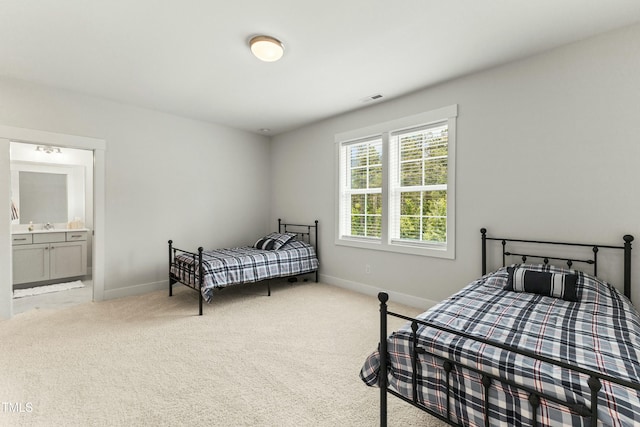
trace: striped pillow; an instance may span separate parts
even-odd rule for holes
[[[296,237],[296,234],[292,233],[287,233],[283,234],[274,232],[258,240],[254,245],[255,248],[263,250],[277,250]]]
[[[275,240],[265,237],[260,239],[254,244],[255,249],[268,250],[274,250]]]
[[[283,234],[275,232],[270,234],[265,237],[266,239],[270,239],[274,241],[273,250],[278,250],[288,242],[296,237],[296,234],[291,233],[287,233]]]
[[[508,281],[503,290],[533,293],[562,299],[575,302],[578,301],[576,287],[577,275],[536,271],[524,268],[512,267],[508,267]]]

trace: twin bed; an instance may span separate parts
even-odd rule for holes
[[[378,349],[366,359],[359,376],[367,385],[380,387],[380,426],[387,423],[387,395],[395,396],[450,424],[466,426],[495,425],[593,426],[598,425],[627,426],[640,424],[640,316],[630,302],[632,236],[625,236],[622,246],[592,245],[488,237],[482,228],[482,277],[414,319],[387,310],[387,293],[380,293],[380,341]],[[602,249],[622,249],[624,253],[624,295],[598,277],[598,252]],[[589,260],[510,252],[514,244],[526,247],[542,244],[568,247],[570,253],[585,246],[593,254]],[[502,245],[502,268],[487,274],[487,241],[499,241]],[[403,327],[389,336],[387,330],[387,316],[408,320]],[[578,262],[593,266],[593,274],[585,273],[571,267]],[[520,257],[522,263],[506,267],[506,260],[513,255]],[[549,261],[566,261],[568,268],[554,267]],[[540,264],[528,262],[531,258],[542,260]]]
[[[181,283],[199,292],[199,315],[203,314],[203,301],[211,302],[215,290],[234,285],[267,281],[268,295],[271,296],[270,280],[314,273],[317,283],[319,263],[317,253],[318,231],[318,220],[311,224],[287,224],[278,219],[278,231],[260,238],[250,247],[208,250],[199,247],[196,253],[174,247],[172,240],[168,240],[169,248],[169,296],[172,296],[174,283]]]

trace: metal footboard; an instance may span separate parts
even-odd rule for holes
[[[173,285],[176,283],[181,283],[197,291],[199,295],[199,315],[203,315],[203,298],[201,290],[202,289],[204,277],[202,263],[203,246],[198,248],[198,253],[191,252],[173,247],[173,240],[168,240],[169,250],[169,296],[173,296]],[[191,258],[192,264],[181,263],[176,261],[176,255],[186,255]]]
[[[495,342],[400,314],[388,311],[387,302],[389,298],[387,293],[382,292],[377,295],[380,302],[380,372],[378,378],[378,384],[380,388],[380,426],[387,426],[387,393],[391,394],[408,403],[452,425],[462,425],[453,421],[450,404],[452,393],[449,380],[452,371],[456,366],[479,374],[484,388],[484,425],[488,427],[490,423],[489,406],[489,388],[496,381],[510,386],[527,393],[533,416],[533,426],[538,425],[537,414],[541,399],[547,400],[569,408],[581,416],[590,419],[591,425],[597,425],[598,417],[598,393],[602,386],[601,382],[606,381],[640,391],[640,384],[621,379],[543,356],[530,351],[516,348],[500,343]],[[587,383],[590,393],[588,404],[576,404],[567,402],[501,376],[488,373],[469,365],[430,352],[419,346],[417,331],[420,325],[437,329],[441,331],[529,357],[533,359],[586,375],[588,379]],[[411,356],[412,368],[412,398],[407,397],[388,387],[388,346],[387,315],[411,322],[411,328],[412,352]],[[442,361],[441,366],[446,375],[447,406],[445,415],[432,410],[421,403],[418,398],[418,367],[420,355],[429,355]]]

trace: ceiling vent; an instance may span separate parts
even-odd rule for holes
[[[380,94],[376,94],[374,95],[368,96],[359,100],[363,103],[368,103],[366,102],[376,101],[382,98],[383,96]]]

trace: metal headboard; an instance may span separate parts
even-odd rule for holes
[[[624,250],[624,295],[631,300],[631,243],[635,238],[631,235],[623,235],[624,242],[623,246],[560,242],[502,238],[494,237],[487,237],[487,228],[481,228],[482,242],[482,273],[484,276],[487,272],[487,266],[486,245],[487,241],[501,241],[502,247],[502,265],[506,266],[506,256],[519,256],[524,263],[529,258],[543,259],[544,264],[548,264],[550,260],[558,260],[566,262],[567,266],[571,268],[574,262],[585,263],[589,265],[593,265],[594,276],[597,276],[598,266],[598,261],[597,257],[599,249],[620,249]],[[555,245],[581,247],[587,247],[592,249],[593,258],[589,259],[561,258],[535,254],[514,253],[507,250],[507,242],[516,242],[532,244]]]

